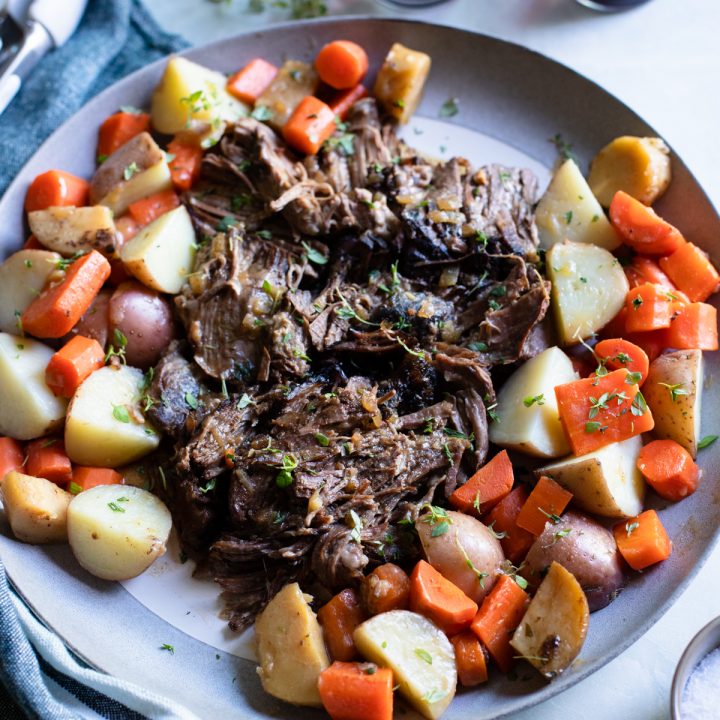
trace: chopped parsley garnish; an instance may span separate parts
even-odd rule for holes
[[[107,503],[108,507],[114,512],[123,513],[125,512],[125,509],[123,508],[114,501]]]
[[[215,489],[216,483],[217,478],[212,478],[206,485],[200,488],[200,491],[202,494],[206,494],[211,491]]]
[[[575,157],[572,144],[565,141],[560,133],[558,133],[548,140],[553,144],[554,144],[561,158],[565,160],[571,159],[575,160]]]
[[[184,394],[184,399],[186,403],[191,409],[196,410],[198,407],[198,401],[194,394],[188,391]]]
[[[128,181],[136,174],[141,171],[140,170],[136,162],[134,161],[124,168],[123,173],[123,180]]]
[[[702,438],[698,444],[698,450],[703,449],[711,445],[718,439],[718,435],[707,435]]]
[[[237,409],[243,409],[247,407],[252,404],[255,404],[255,401],[246,393],[244,393],[239,400],[237,404]]]
[[[628,384],[635,385],[639,384],[642,379],[642,374],[639,372],[629,372],[625,378],[625,383]]]
[[[480,341],[476,342],[472,342],[468,344],[468,348],[475,351],[480,352],[485,352],[489,350],[487,343]]]
[[[572,221],[573,217],[573,211],[568,211],[564,214],[564,218],[567,225],[570,225]]]
[[[352,540],[359,544],[361,543],[361,532],[363,528],[362,520],[356,512],[355,510],[350,510],[349,514],[350,520],[350,524],[352,528],[351,532],[351,536]]]
[[[269,108],[265,106],[256,106],[251,113],[251,118],[262,122],[270,120],[273,116],[273,112]]]
[[[169,652],[170,654],[174,654],[175,650],[173,645],[167,644],[165,643],[160,646],[161,650]]]
[[[458,100],[457,98],[450,98],[444,102],[439,111],[439,117],[444,118],[452,117],[458,114],[459,111]]]
[[[523,403],[525,407],[530,407],[535,404],[539,406],[544,405],[545,401],[544,394],[543,393],[533,396],[528,396],[524,398]]]
[[[314,436],[316,441],[320,446],[325,447],[329,447],[330,439],[326,435],[318,431]]]
[[[304,241],[303,240],[302,245],[304,249],[308,260],[312,263],[320,265],[325,265],[328,261],[328,257],[324,255]]]
[[[130,423],[130,419],[128,411],[126,407],[119,405],[113,407],[112,414],[114,418],[120,422],[128,424]]]
[[[227,232],[229,229],[237,224],[237,219],[230,215],[223,217],[217,224],[215,229],[219,232]]]
[[[71,481],[69,485],[69,491],[72,495],[76,495],[83,491],[83,488],[78,484],[72,481]]]
[[[431,654],[426,650],[422,648],[416,648],[414,651],[415,655],[431,666],[433,662]]]
[[[293,481],[293,477],[292,472],[297,468],[298,464],[297,458],[292,454],[283,454],[280,469],[275,479],[276,485],[281,488],[289,487]]]

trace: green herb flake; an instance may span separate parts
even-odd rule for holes
[[[488,351],[489,347],[488,347],[487,343],[480,341],[476,342],[472,342],[468,344],[468,348],[477,352],[484,352]]]
[[[516,583],[522,590],[526,590],[528,586],[528,582],[521,576],[516,574],[512,576],[514,577],[513,578]]]
[[[325,265],[328,261],[328,257],[324,255],[304,241],[303,240],[302,245],[304,249],[308,260],[312,263],[319,265]]]
[[[123,513],[125,512],[125,509],[123,508],[115,502],[111,502],[107,503],[108,507],[114,512]]]
[[[699,442],[697,446],[699,450],[703,449],[711,445],[718,439],[718,435],[707,435],[702,438]]]
[[[426,650],[422,648],[416,648],[414,651],[415,655],[428,664],[432,666],[433,662],[432,655]]]
[[[632,522],[628,521],[625,526],[627,535],[629,537],[639,526],[639,522],[636,521]]]
[[[114,418],[120,422],[128,424],[130,423],[130,419],[128,411],[126,407],[119,405],[113,407],[112,414]]]
[[[427,692],[423,695],[421,699],[430,705],[434,704],[438,702],[447,696],[447,692],[438,689],[434,689]]]
[[[330,443],[330,439],[324,433],[318,432],[314,436],[316,441],[320,446],[324,447],[328,447]]]
[[[211,491],[215,489],[216,485],[216,478],[212,478],[206,485],[200,488],[200,491],[202,494],[206,494]]]
[[[71,481],[69,485],[69,492],[73,495],[77,495],[83,491],[83,488],[78,484],[72,481]]]
[[[186,403],[191,409],[196,410],[198,407],[198,401],[194,394],[189,391],[184,394],[184,399]]]
[[[170,654],[174,654],[175,653],[175,649],[173,645],[164,643],[160,647],[161,650],[169,652]]]
[[[638,385],[642,379],[642,374],[639,372],[628,372],[625,378],[625,383],[632,385]]]
[[[250,117],[258,121],[264,122],[273,119],[273,113],[268,107],[264,106],[256,106],[251,113]]]
[[[572,221],[573,217],[573,211],[568,211],[564,214],[564,218],[567,225],[570,225]]]
[[[439,111],[439,117],[443,118],[447,118],[452,117],[458,114],[459,110],[458,99],[456,98],[450,98],[444,102]]]
[[[684,384],[680,383],[676,384],[671,384],[660,382],[657,384],[664,387],[668,389],[672,402],[676,402],[679,396],[688,396],[688,391],[684,388]]]
[[[255,404],[255,401],[246,393],[244,393],[239,400],[237,404],[237,409],[243,409],[247,407],[252,404]]]
[[[134,161],[124,168],[123,173],[123,179],[128,182],[132,177],[140,171],[139,167],[135,161]]]
[[[431,533],[431,537],[437,537],[442,535],[446,533],[449,529],[449,523],[446,521],[442,521],[437,524],[432,528]]]
[[[545,404],[545,398],[542,392],[541,394],[533,396],[528,396],[524,398],[523,403],[525,407],[530,407],[535,404],[541,406]]]

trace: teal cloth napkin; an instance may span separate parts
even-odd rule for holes
[[[49,135],[93,96],[123,76],[167,54],[188,46],[184,39],[162,31],[138,0],[90,0],[78,30],[64,46],[45,57],[35,69],[17,96],[0,118],[0,194],[4,191],[23,165]],[[141,689],[90,669],[74,657],[56,636],[44,627],[9,587],[0,557],[0,718],[7,720],[26,717],[42,720],[74,720],[78,718],[110,718],[121,720],[192,718],[191,714],[171,701],[154,696]]]

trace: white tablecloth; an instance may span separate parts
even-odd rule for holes
[[[575,4],[572,0],[453,0],[424,10],[402,11],[405,16],[471,29],[525,45],[562,62],[599,83],[642,115],[668,140],[698,178],[716,207],[720,207],[720,143],[717,136],[720,113],[720,3],[716,0],[654,0],[634,10],[617,14],[598,14]],[[701,626],[720,613],[720,548],[714,554],[671,610],[642,639],[600,671],[559,696],[531,710],[514,716],[515,720],[553,720],[576,717],[586,720],[660,720],[669,716],[668,700],[672,674],[684,646]],[[163,27],[181,34],[197,45],[267,24],[286,15],[281,9],[253,15],[245,11],[247,0],[214,4],[206,0],[144,0]],[[399,11],[384,3],[367,0],[328,0],[330,13],[372,13],[389,16]]]

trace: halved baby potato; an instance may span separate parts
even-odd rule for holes
[[[592,335],[613,319],[624,305],[629,288],[628,280],[618,260],[607,250],[592,244],[566,241],[554,244],[546,254],[547,273],[552,285],[552,300],[557,328],[563,345],[576,344]]]
[[[78,388],[68,408],[65,430],[65,449],[71,460],[80,465],[103,467],[116,467],[135,461],[157,448],[160,441],[158,433],[143,417],[139,407],[143,374],[138,369],[123,365],[119,367],[106,366],[92,373]]]
[[[42,245],[65,256],[71,256],[76,253],[97,250],[107,256],[111,256],[115,250],[116,232],[112,211],[108,207],[100,205],[85,207],[53,207],[28,213],[28,222],[31,230]]]
[[[152,289],[165,293],[176,294],[180,291],[193,267],[196,248],[196,240],[192,221],[186,208],[182,205],[158,218],[144,228],[121,248],[120,255],[127,270],[141,282]]]
[[[567,669],[582,649],[588,629],[589,615],[588,603],[582,588],[574,576],[560,564],[553,561],[510,642],[519,655],[533,666],[548,679],[552,679]]]
[[[16,471],[9,471],[1,482],[3,506],[10,526],[16,538],[26,543],[37,544],[67,542],[67,511],[72,496],[54,483],[46,479],[27,475]]]
[[[452,700],[456,692],[457,672],[453,647],[445,634],[429,620],[414,612],[403,610],[394,610],[374,616],[357,627],[353,635],[356,647],[363,657],[381,666],[390,668],[400,692],[419,713],[430,720],[440,717]]]
[[[547,189],[538,204],[535,216],[541,247],[548,249],[556,243],[566,240],[594,245],[610,250],[617,248],[621,242],[620,238],[605,215],[602,208],[573,159],[567,159],[556,171]]]
[[[607,445],[593,452],[580,456],[571,456],[552,464],[540,468],[535,471],[536,477],[548,476],[573,493],[573,500],[576,505],[592,513],[611,518],[623,518],[632,517],[642,512],[645,489],[645,483],[637,466],[637,459],[642,447],[642,439],[638,435],[623,441]]]
[[[141,574],[159,557],[164,554],[172,523],[170,512],[163,502],[150,492],[136,487],[120,485],[103,485],[84,491],[73,497],[67,511],[67,529],[68,539],[73,552],[80,565],[93,575],[108,580],[125,580]]]
[[[374,88],[374,95],[383,106],[386,112],[401,123],[407,123],[414,113],[421,100],[425,82],[431,67],[431,57],[425,53],[413,50],[398,43],[394,43],[390,49],[378,74]]]
[[[498,393],[496,412],[501,421],[490,424],[489,440],[502,447],[518,450],[534,456],[550,458],[563,456],[571,451],[560,422],[554,388],[558,385],[573,381],[577,376],[569,357],[557,347],[551,347],[527,361],[507,379]]]

